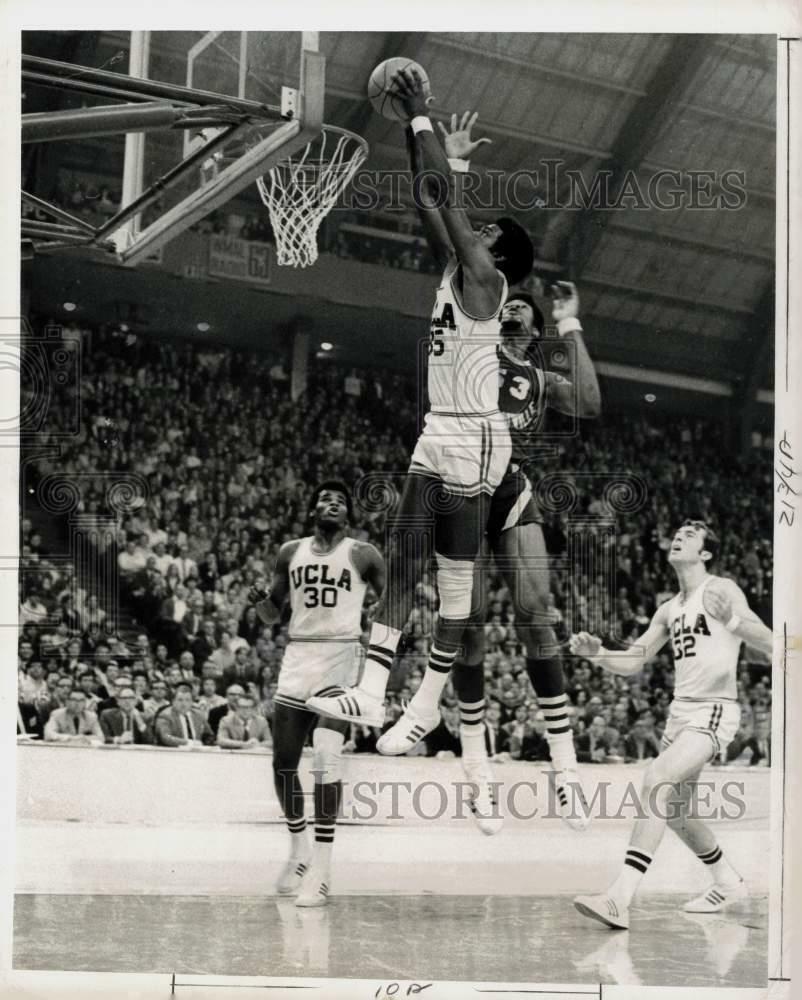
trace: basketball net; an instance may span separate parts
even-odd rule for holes
[[[267,208],[276,244],[278,265],[305,268],[315,263],[318,257],[317,235],[320,225],[367,156],[368,148],[364,139],[352,132],[335,126],[323,125],[321,133],[295,155],[286,158],[256,180],[262,201]]]

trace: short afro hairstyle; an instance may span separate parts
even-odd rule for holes
[[[353,521],[353,504],[350,491],[344,482],[337,480],[328,480],[321,483],[316,487],[311,496],[309,502],[309,516],[312,516],[321,494],[325,491],[336,491],[344,495],[347,511],[348,522]]]
[[[496,223],[503,232],[493,245],[493,252],[504,258],[498,265],[498,269],[503,272],[509,285],[520,283],[531,271],[534,261],[534,248],[531,240],[525,229],[511,218],[507,217],[496,219]]]

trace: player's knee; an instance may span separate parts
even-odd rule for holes
[[[440,598],[440,618],[464,620],[471,616],[473,583],[473,561],[452,559],[437,553],[437,581]]]
[[[344,741],[344,734],[318,725],[313,734],[313,771],[315,782],[319,784],[329,784],[342,780],[342,749]]]

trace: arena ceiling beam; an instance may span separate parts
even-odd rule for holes
[[[672,109],[679,103],[688,85],[710,53],[710,36],[688,34],[675,36],[653,73],[645,95],[636,99],[613,142],[606,168],[612,171],[610,190],[613,197],[619,192],[628,172],[642,166],[655,139]],[[571,274],[575,279],[580,277],[608,225],[610,213],[603,208],[589,208],[576,213],[574,223],[562,239],[558,257],[567,264]]]

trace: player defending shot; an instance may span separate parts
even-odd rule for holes
[[[733,739],[740,721],[740,707],[736,697],[736,669],[742,641],[771,656],[773,643],[772,633],[750,609],[743,593],[734,581],[713,575],[707,569],[716,557],[720,541],[704,522],[687,520],[674,536],[668,559],[676,574],[680,592],[660,606],[637,646],[614,652],[602,648],[600,640],[584,631],[570,638],[571,653],[591,659],[611,671],[627,677],[639,671],[669,640],[672,644],[676,674],[674,694],[659,756],[647,766],[644,776],[640,806],[645,815],[636,821],[621,873],[604,895],[578,896],[573,903],[580,913],[615,929],[628,929],[630,904],[668,826],[711,872],[714,883],[683,907],[687,913],[715,913],[748,895],[742,878],[727,861],[710,827],[693,815],[692,798],[694,786],[703,767]]]
[[[319,718],[313,734],[315,839],[313,853],[307,840],[303,793],[297,770],[309,730],[317,717],[305,704],[312,693],[341,692],[356,679],[360,655],[361,616],[368,584],[380,596],[384,586],[384,561],[374,546],[345,536],[352,511],[350,494],[343,484],[332,481],[321,484],[313,494],[314,535],[282,544],[269,591],[254,587],[249,594],[263,623],[276,624],[288,597],[290,604],[289,640],[280,670],[274,702],[273,743],[273,768],[276,793],[290,833],[290,855],[276,887],[280,895],[296,895],[297,907],[321,906],[327,902],[335,825],[342,793],[341,756],[347,724]]]
[[[597,418],[602,407],[597,375],[584,342],[579,315],[579,298],[575,284],[561,281],[553,287],[552,316],[559,336],[573,345],[574,364],[570,379],[543,369],[533,345],[544,335],[545,317],[527,292],[510,295],[502,312],[500,407],[509,422],[512,442],[511,463],[492,499],[487,529],[488,546],[508,588],[514,610],[516,634],[525,647],[527,672],[545,718],[557,808],[568,826],[582,830],[590,820],[579,780],[573,736],[567,713],[568,701],[560,647],[552,626],[548,604],[550,585],[549,568],[541,515],[533,494],[532,466],[537,460],[537,440],[547,408],[582,418]],[[463,636],[463,655],[455,665],[453,679],[460,711],[460,732],[464,762],[487,760],[482,723],[484,715],[484,665],[485,643],[481,571],[475,576],[474,619]],[[465,768],[468,779],[475,781],[481,767],[476,762]],[[493,789],[488,763],[484,765],[486,779],[480,787]],[[481,799],[475,804],[483,813],[488,807]],[[476,821],[484,829],[480,811]]]
[[[440,600],[439,616],[423,680],[402,717],[377,742],[381,753],[403,754],[439,724],[439,700],[457,653],[470,614],[474,564],[486,526],[490,497],[504,475],[512,452],[508,426],[498,407],[500,316],[509,283],[521,281],[530,271],[534,255],[530,238],[514,220],[503,218],[475,233],[463,208],[458,204],[448,159],[433,132],[423,85],[418,75],[404,70],[392,79],[409,117],[415,199],[430,235],[433,231],[444,273],[436,295],[430,330],[428,374],[429,409],[390,527],[388,542],[388,587],[374,619],[363,676],[358,687],[342,696],[316,697],[308,707],[334,718],[381,726],[384,718],[383,702],[390,670],[403,629],[409,617],[422,564],[431,557],[433,543]],[[469,153],[486,140],[471,141],[469,120],[453,141]],[[440,177],[443,188],[434,199],[427,185]]]

